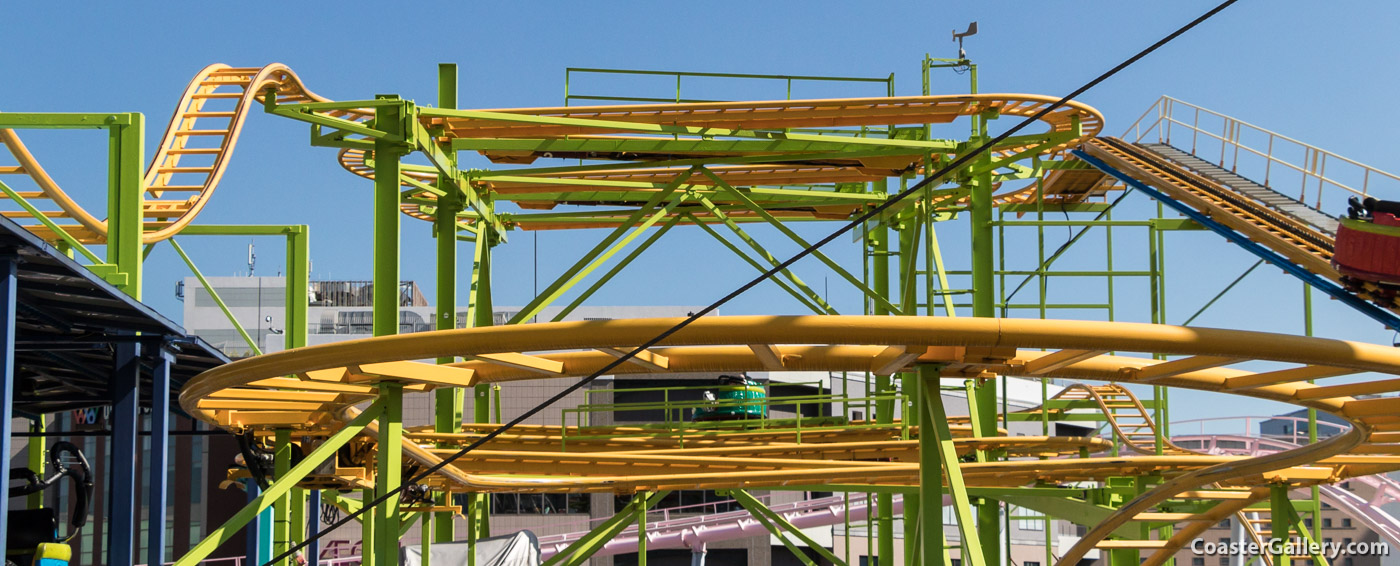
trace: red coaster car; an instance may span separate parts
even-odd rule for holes
[[[1380,284],[1390,296],[1400,289],[1400,217],[1400,202],[1376,200],[1368,197],[1363,202],[1353,197],[1350,202],[1348,218],[1342,219],[1339,225],[1331,263],[1343,276],[1343,281],[1349,289],[1357,290],[1363,281]]]

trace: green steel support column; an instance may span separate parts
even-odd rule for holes
[[[432,539],[434,538],[433,519],[434,513],[421,513],[420,552],[420,566],[431,566],[430,556]]]
[[[286,301],[284,319],[284,344],[287,349],[299,348],[307,344],[309,295],[309,227],[305,225],[289,226],[286,232]],[[289,517],[290,525],[290,540],[294,545],[304,541],[306,528],[306,489],[292,488],[290,495]]]
[[[397,334],[399,329],[400,285],[400,191],[401,157],[408,152],[401,143],[376,137],[374,153],[375,172],[373,202],[374,234],[373,279],[373,335],[384,336]],[[382,494],[398,485],[401,458],[400,443],[402,401],[400,385],[382,384],[378,392],[385,405],[379,428],[379,450],[375,494]],[[391,554],[396,557],[398,527],[397,496],[377,507],[365,527],[374,531],[364,537],[363,551],[369,566],[388,565]],[[374,122],[376,129],[400,136],[405,134],[404,122],[407,104],[376,106]],[[391,95],[379,95],[376,99],[391,100],[397,98]]]
[[[1287,519],[1293,511],[1292,503],[1288,498],[1289,486],[1285,483],[1271,485],[1270,491],[1271,517],[1271,538],[1278,540],[1288,540],[1290,533],[1290,523]],[[1282,552],[1273,555],[1273,566],[1289,566],[1291,558],[1290,553]]]
[[[115,265],[116,272],[112,281],[122,291],[137,299],[141,298],[141,279],[144,183],[143,135],[144,117],[138,113],[117,115],[113,118],[124,118],[125,124],[114,125],[109,128],[109,185],[107,263]]]
[[[991,153],[984,153],[978,159],[978,168],[984,172],[974,176],[970,183],[971,203],[969,214],[971,227],[972,297],[973,317],[995,317],[995,287],[994,268],[995,246],[993,226],[993,205],[992,192],[994,188],[991,177]],[[974,391],[975,398],[969,398],[969,408],[976,407],[972,418],[981,422],[983,431],[991,435],[996,429],[996,381],[986,381],[977,385]],[[983,498],[978,504],[977,524],[982,540],[990,542],[1000,540],[1000,504],[994,500]],[[992,543],[981,547],[986,564],[1000,564],[1000,544]],[[975,145],[984,141],[980,135],[968,145]]]
[[[904,562],[911,566],[924,561],[920,559],[922,542],[924,520],[921,493],[904,492]],[[911,402],[911,410],[904,410],[904,421],[911,427],[917,427],[923,422],[918,411],[918,374],[906,372],[898,376],[906,397]],[[938,530],[942,530],[942,521],[939,521]],[[937,506],[938,511],[942,511],[942,506]],[[922,457],[919,465],[923,465],[924,461]],[[923,440],[923,433],[919,437]]]
[[[28,439],[27,455],[28,467],[42,476],[44,473],[47,450],[44,444],[45,437],[41,436],[35,436]],[[43,507],[43,491],[27,495],[27,509],[38,509]],[[42,415],[38,420],[31,420],[30,431],[42,435],[46,428]]]
[[[928,424],[927,430],[920,430],[920,496],[923,501],[942,501],[943,479],[946,475],[964,547],[963,563],[967,566],[988,566],[984,554],[976,551],[983,546],[981,534],[974,524],[972,505],[961,472],[959,461],[949,427],[940,389],[940,365],[920,365],[917,369],[919,377],[920,422]],[[920,532],[919,537],[923,547],[921,554],[927,564],[929,557],[942,555],[944,564],[950,564],[948,550],[943,541],[941,506],[921,505]]]
[[[374,163],[375,173],[373,203],[374,230],[373,283],[373,335],[378,336],[397,335],[399,326],[400,282],[400,191],[401,157],[406,153],[402,144],[377,138],[374,142]],[[405,132],[403,126],[405,105],[376,106],[374,122],[377,129],[402,136]],[[380,100],[393,97],[379,96]]]
[[[875,294],[888,300],[891,295],[890,276],[890,228],[884,220],[878,220],[873,230],[872,286]],[[894,555],[894,528],[893,495],[888,493],[878,493],[876,499],[877,555],[882,563],[891,565]],[[891,388],[891,376],[875,376],[875,393],[878,398],[876,402],[875,415],[877,424],[888,424],[893,422],[895,401],[887,398]],[[889,315],[892,311],[885,306],[886,301],[876,301],[874,307],[874,315]],[[879,193],[887,191],[887,180],[872,181],[872,188]]]
[[[457,186],[457,179],[448,178],[440,174],[436,185],[446,193],[439,198],[434,227],[437,256],[436,300],[437,304],[435,328],[439,330],[455,329],[456,323],[457,279],[457,215],[464,207]],[[434,431],[441,433],[460,432],[464,405],[463,390],[459,388],[440,388],[434,391]],[[456,109],[458,77],[456,64],[444,63],[439,65],[438,88],[438,107]],[[454,514],[450,512],[438,512],[434,522],[425,517],[425,541],[428,532],[427,525],[433,524],[432,542],[450,542],[454,535]],[[437,506],[449,505],[447,494],[441,494],[434,500]],[[455,362],[456,357],[437,357],[437,364],[449,364]],[[449,149],[446,153],[450,162],[456,165],[457,152]],[[423,556],[426,564],[429,551],[424,546]],[[446,448],[447,444],[439,443],[438,448]]]
[[[333,457],[339,449],[360,432],[381,413],[382,402],[376,401],[362,413],[328,438],[310,454],[292,468],[252,501],[236,513],[224,524],[210,532],[183,557],[175,562],[173,566],[194,566],[205,559],[264,510],[271,506],[272,502],[284,495],[299,481],[308,475],[328,459]]]
[[[379,566],[375,559],[375,553],[372,551],[375,539],[375,527],[376,523],[373,512],[361,516],[361,542],[362,566]],[[375,496],[375,489],[365,489],[361,491],[361,505],[373,500]]]
[[[636,520],[637,524],[638,555],[637,560],[638,566],[646,566],[647,562],[646,516],[648,509],[644,504],[637,506]],[[645,500],[648,498],[650,492],[642,492],[638,494]]]
[[[498,237],[488,224],[480,223],[474,255],[474,260],[471,295],[471,327],[493,326],[494,322],[494,310],[492,297],[491,270],[492,247]],[[467,513],[469,541],[489,537],[489,496],[479,493],[467,495],[469,508],[474,511]],[[479,423],[490,422],[490,385],[478,385],[473,389],[472,410],[472,422]],[[494,207],[492,201],[484,199],[484,205]],[[474,563],[475,553],[468,555]]]
[[[274,500],[272,520],[272,551],[274,555],[278,555],[286,551],[290,546],[290,497],[293,490],[288,490],[288,494]],[[278,428],[274,434],[274,479],[279,479],[290,470],[292,450],[290,429]],[[291,562],[285,559],[275,563],[279,566],[287,566]]]
[[[1319,486],[1314,485],[1310,487],[1310,498],[1312,502],[1313,531],[1312,536],[1315,540],[1323,540],[1322,531],[1322,511]],[[1312,287],[1304,282],[1303,289],[1304,331],[1306,336],[1313,336]],[[1318,442],[1317,410],[1313,408],[1308,408],[1308,433],[1309,445]],[[1309,380],[1309,383],[1315,383],[1315,380]]]
[[[376,498],[382,497],[401,486],[403,426],[403,385],[396,382],[388,382],[379,384],[379,397],[384,406],[379,421],[377,445],[375,485]],[[373,566],[386,566],[397,563],[401,515],[399,511],[399,496],[395,495],[386,499],[372,510],[375,524],[374,543],[372,548]]]

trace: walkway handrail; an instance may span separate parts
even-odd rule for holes
[[[1153,130],[1157,131],[1156,143],[1172,144],[1173,127],[1184,128],[1191,138],[1189,149],[1183,145],[1177,147],[1247,177],[1280,191],[1274,169],[1274,164],[1300,176],[1299,200],[1320,209],[1324,201],[1323,188],[1333,187],[1358,196],[1375,195],[1393,200],[1400,198],[1400,175],[1393,174],[1230,116],[1164,95],[1156,101],[1126,130],[1122,137],[1133,142],[1141,142],[1149,138]],[[1239,171],[1241,150],[1250,155],[1263,158],[1262,172],[1256,163],[1248,163],[1245,172]],[[1206,144],[1219,143],[1219,154],[1207,156],[1200,146],[1204,136]],[[1297,163],[1279,156],[1301,154],[1302,159]],[[1244,142],[1241,138],[1256,140],[1254,147]],[[1315,189],[1311,203],[1307,197],[1311,189]],[[1200,124],[1203,115],[1209,123],[1206,127]],[[1326,168],[1333,166],[1333,173],[1329,175]]]

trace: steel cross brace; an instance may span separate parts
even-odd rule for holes
[[[808,242],[761,206],[753,200],[744,192],[733,187],[707,168],[701,166],[700,171],[722,190],[727,192],[746,207],[765,220],[772,226],[788,237],[804,249],[811,246]],[[871,298],[895,314],[900,314],[905,312],[887,299],[874,291],[822,252],[814,250],[813,255],[830,268],[839,276],[858,289],[866,296]]]
[[[327,439],[299,463],[291,468],[284,477],[277,478],[268,488],[236,513],[225,523],[209,533],[184,556],[175,562],[173,566],[194,566],[205,559],[230,538],[240,529],[294,488],[296,483],[303,479],[328,459],[333,458],[338,450],[381,415],[384,403],[376,399],[366,410]]]
[[[599,289],[613,278],[686,216],[678,213],[670,219],[588,288],[584,291],[551,320],[556,322],[564,319]]]
[[[763,266],[699,218],[689,213],[685,213],[690,220],[726,247],[737,256],[744,260],[761,273],[768,271]],[[811,302],[807,296],[795,289],[783,277],[775,277],[768,279],[787,292],[797,300],[817,314],[830,314],[830,312]],[[799,287],[809,295],[815,292],[798,282]]]
[[[702,195],[697,195],[700,204],[754,250],[761,257],[773,267],[779,266],[781,262],[771,253],[764,248],[720,208],[707,198]],[[821,309],[820,314],[839,314],[818,294],[787,268],[783,268],[780,273],[786,277],[796,286],[804,292],[811,301]]]
[[[622,533],[638,515],[653,507],[669,494],[669,491],[652,492],[649,497],[640,497],[638,493],[627,506],[570,545],[542,563],[542,566],[574,566],[583,562],[602,549],[604,544]]]
[[[659,192],[633,213],[615,229],[518,312],[507,324],[517,324],[531,319],[584,277],[633,240],[648,228],[673,211],[687,196],[679,198],[667,204],[659,210],[655,208],[669,198],[694,172],[687,170],[670,183],[667,188]]]
[[[919,380],[919,396],[923,405],[919,423],[928,425],[920,429],[920,499],[924,502],[940,501],[942,489],[934,490],[934,482],[941,484],[946,477],[947,487],[953,498],[953,504],[963,545],[963,563],[972,566],[987,566],[982,552],[983,544],[972,513],[972,504],[961,470],[942,400],[940,387],[941,367],[936,365],[919,365],[917,369]],[[927,513],[921,521],[926,534],[921,538],[926,545],[932,538],[928,532],[934,529],[941,531],[941,519],[931,522]]]
[[[797,538],[828,561],[837,566],[847,566],[847,563],[836,556],[821,544],[814,540],[779,514],[773,511],[744,490],[736,489],[728,493],[755,518],[757,519],[787,547],[794,555],[807,564],[815,566],[813,561],[784,535],[783,531]]]

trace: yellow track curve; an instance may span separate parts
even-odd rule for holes
[[[913,125],[951,122],[954,118],[994,112],[1009,116],[1029,116],[1048,106],[1055,98],[1028,94],[980,94],[970,95],[513,109],[486,110],[480,119],[424,119],[456,138],[523,138],[544,139],[587,136],[621,139],[636,135],[628,129],[530,124],[492,119],[488,113],[598,119],[621,123],[686,126],[738,130],[779,130],[816,127]],[[145,191],[143,244],[169,239],[189,224],[206,207],[226,170],[249,110],[256,108],[269,88],[276,90],[278,103],[330,102],[306,88],[294,72],[276,62],[260,68],[213,64],[199,71],[185,89],[142,182]],[[912,147],[907,155],[845,160],[837,163],[783,163],[783,154],[772,154],[776,165],[715,167],[717,174],[733,186],[816,184],[867,181],[918,168],[924,149]],[[48,173],[12,130],[0,130],[0,141],[18,162],[18,167],[0,168],[0,173],[29,175],[40,190],[22,195],[29,200],[52,202],[58,210],[45,211],[50,218],[74,221],[60,226],[83,243],[105,243],[108,224],[79,205]],[[1088,105],[1072,102],[1043,118],[1049,132],[1065,132],[1079,126],[1084,135],[1041,152],[1059,153],[1100,133],[1103,116]],[[529,199],[532,189],[528,180],[487,181],[477,186],[526,209],[551,208],[559,203]],[[581,174],[571,177],[583,181],[634,181],[642,177],[664,183],[685,169],[653,169]],[[835,203],[806,210],[776,210],[775,216],[843,219],[861,205]],[[373,178],[366,151],[349,149],[340,152],[340,164],[355,174]],[[496,162],[524,163],[546,156],[543,152],[481,152]],[[1002,195],[997,202],[1023,202],[1029,195],[1025,189]],[[405,203],[404,212],[417,218],[432,219],[417,204]],[[631,160],[659,159],[663,156],[634,152],[616,158]],[[51,242],[59,238],[44,226],[27,227]],[[339,115],[361,121],[372,118],[369,112],[344,112]],[[732,154],[708,152],[691,157],[712,157]],[[586,184],[574,188],[579,193],[592,191]],[[427,182],[431,177],[407,173]],[[1005,154],[1025,148],[1003,148]],[[717,204],[733,204],[719,197]]]
[[[1314,408],[1340,416],[1352,424],[1352,431],[1313,445],[1254,458],[1176,453],[1135,456],[1012,460],[961,465],[968,485],[1008,486],[1100,480],[1114,476],[1160,474],[1166,481],[1123,507],[1091,531],[1060,563],[1073,565],[1088,549],[1133,545],[1155,549],[1147,563],[1158,564],[1185,540],[1153,541],[1104,540],[1128,521],[1190,522],[1208,519],[1204,514],[1170,520],[1152,508],[1167,499],[1204,498],[1223,501],[1209,512],[1228,515],[1267,495],[1263,486],[1282,481],[1305,486],[1400,468],[1400,418],[1395,397],[1354,398],[1400,391],[1400,352],[1385,346],[1266,333],[1128,323],[1043,320],[833,316],[779,317],[704,317],[613,373],[776,371],[900,371],[920,362],[944,365],[943,376],[963,378],[1002,375],[1149,384],[1247,396]],[[226,428],[298,427],[313,434],[335,428],[350,405],[368,398],[375,383],[393,380],[411,389],[583,376],[617,358],[611,349],[633,347],[677,322],[678,318],[555,323],[442,331],[359,340],[281,352],[235,362],[198,376],[181,392],[181,405],[193,416]],[[610,446],[591,451],[559,452],[505,445],[484,447],[456,461],[439,485],[475,491],[623,491],[653,489],[734,488],[832,483],[917,484],[917,449],[891,429],[885,438],[847,439],[841,431],[809,443],[753,437],[764,444],[725,444],[723,431],[711,434],[720,442],[693,446]],[[459,437],[421,436],[408,444],[413,459],[430,463],[453,449],[424,448],[442,440],[464,441],[484,431],[478,426]],[[1337,385],[1314,385],[1306,380],[1364,372],[1387,374],[1384,379]],[[1254,360],[1284,363],[1287,368],[1257,373],[1225,367]],[[403,361],[460,355],[473,360],[446,367]],[[517,430],[522,437],[502,442],[542,441],[548,429]],[[963,449],[1019,440],[962,438]],[[1047,451],[1070,453],[1077,441],[1057,438]],[[1166,362],[1125,354],[1188,356]]]

